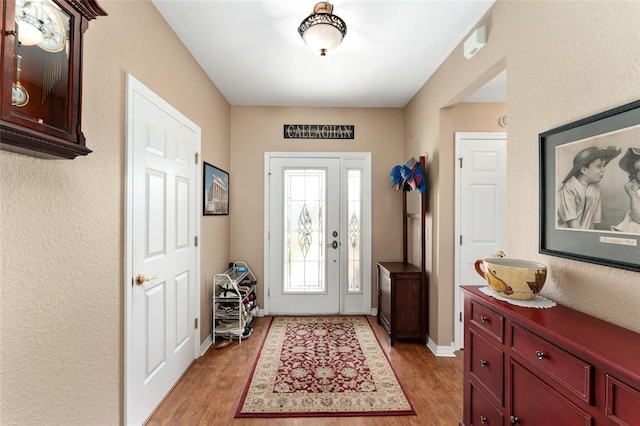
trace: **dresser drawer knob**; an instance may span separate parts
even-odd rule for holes
[[[539,360],[541,360],[545,359],[546,355],[544,352],[540,351],[536,351],[536,355]]]
[[[482,416],[480,416],[480,420],[481,424],[486,424],[488,423],[488,419],[486,417]]]
[[[511,417],[510,415],[510,422],[511,424],[515,424],[519,423],[519,419],[516,417],[512,415]]]
[[[480,366],[482,367],[486,367],[488,364],[486,360],[480,360]]]
[[[482,323],[486,323],[488,321],[488,317],[484,316],[480,316],[480,320]]]

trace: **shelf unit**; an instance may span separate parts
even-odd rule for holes
[[[256,293],[257,280],[245,261],[238,261],[233,263],[229,269],[223,273],[215,274],[213,281],[213,342],[218,337],[241,340],[247,337],[246,328],[257,314],[258,309]]]

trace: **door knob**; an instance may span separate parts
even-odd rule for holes
[[[137,285],[141,285],[145,282],[157,279],[157,275],[152,275],[154,276],[147,277],[143,274],[138,274],[135,279],[135,283],[136,281]]]
[[[338,244],[337,240],[334,240],[332,243],[328,244],[328,247],[333,247],[331,248],[337,249],[339,246],[339,242]]]

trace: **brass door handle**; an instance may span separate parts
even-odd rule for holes
[[[135,279],[135,281],[137,285],[141,285],[145,282],[157,279],[157,275],[152,275],[154,276],[147,277],[143,274],[138,274]]]

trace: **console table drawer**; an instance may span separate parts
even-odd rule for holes
[[[470,322],[485,332],[491,337],[497,340],[498,342],[503,343],[504,335],[504,317],[481,304],[472,301],[471,305]]]
[[[592,404],[592,371],[593,367],[587,363],[525,329],[513,323],[512,328],[512,350],[521,356],[532,365],[546,373],[553,379],[560,383],[570,392],[586,403]]]
[[[489,425],[501,426],[504,424],[502,412],[491,404],[482,391],[475,386],[473,382],[470,383],[471,391],[471,424],[468,426],[483,425]]]
[[[471,346],[471,373],[482,383],[489,389],[495,398],[496,403],[503,406],[503,384],[504,358],[502,350],[499,349],[479,335],[474,330],[470,330]]]

